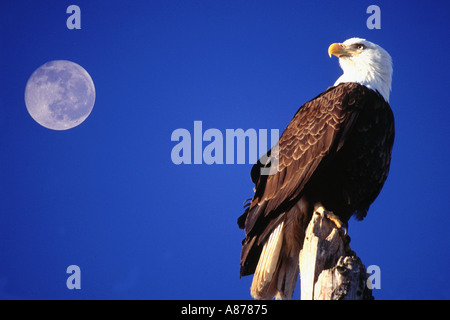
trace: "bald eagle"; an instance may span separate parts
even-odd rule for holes
[[[351,38],[342,43],[333,43],[328,50],[329,55],[338,57],[343,73],[332,87],[301,106],[273,148],[252,167],[251,174],[255,192],[245,211],[238,219],[238,226],[245,231],[245,238],[242,242],[240,269],[241,276],[254,274],[250,295],[257,299],[292,298],[299,271],[298,258],[302,246],[306,228],[312,216],[315,206],[319,205],[333,213],[346,225],[353,214],[359,221],[365,217],[370,206],[380,192],[388,175],[394,138],[394,118],[389,103],[392,74],[392,61],[390,55],[380,46],[361,38]],[[269,167],[277,162],[276,170],[270,174],[261,174],[261,169]]]

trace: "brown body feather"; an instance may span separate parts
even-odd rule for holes
[[[268,299],[273,297],[290,298],[297,279],[298,269],[298,254],[303,244],[304,232],[311,217],[314,205],[319,202],[328,210],[333,212],[345,223],[354,213],[358,219],[364,218],[371,204],[379,194],[388,174],[394,137],[394,119],[389,104],[376,92],[356,83],[343,83],[326,91],[300,107],[280,138],[278,148],[270,150],[268,160],[264,163],[258,162],[252,169],[252,179],[255,184],[255,193],[250,204],[238,221],[239,227],[245,230],[246,236],[242,243],[241,262],[241,276],[254,273],[264,246],[274,229],[283,221],[281,249],[271,259],[277,259],[271,279],[252,288],[252,295],[257,298]],[[260,169],[277,162],[279,167],[274,175],[259,175]]]

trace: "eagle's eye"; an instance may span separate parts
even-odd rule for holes
[[[366,47],[362,44],[357,44],[357,49],[360,50],[364,50],[365,48]]]

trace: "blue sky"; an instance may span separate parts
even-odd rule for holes
[[[202,121],[203,129],[284,129],[300,105],[331,86],[341,73],[337,59],[327,57],[327,46],[354,36],[365,38],[382,46],[392,55],[394,63],[393,89],[390,102],[396,119],[396,137],[390,174],[384,188],[363,222],[350,221],[351,245],[366,265],[378,265],[381,270],[381,289],[373,292],[376,299],[450,299],[449,192],[449,62],[450,5],[445,2],[375,1],[172,1],[18,1],[1,1],[0,11],[0,299],[249,299],[250,276],[239,279],[239,258],[243,231],[237,228],[236,219],[242,212],[242,202],[252,195],[250,164],[176,165],[171,161],[171,133],[179,127],[193,132],[194,121]],[[41,126],[29,116],[24,103],[25,84],[33,71],[47,61],[62,59],[77,62],[89,72],[96,86],[96,102],[90,117],[78,127],[65,131],[52,131]],[[68,30],[66,8],[75,3],[81,8],[81,30]],[[368,30],[366,8],[375,3],[381,8],[381,30]],[[74,264],[81,268],[81,290],[68,290],[66,268]]]

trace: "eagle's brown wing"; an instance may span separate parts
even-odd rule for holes
[[[344,143],[347,136],[357,119],[360,109],[364,103],[364,97],[365,91],[357,83],[344,83],[330,88],[319,96],[301,106],[279,139],[278,148],[272,148],[266,161],[261,161],[252,169],[252,178],[255,183],[255,194],[250,204],[245,212],[238,220],[239,227],[245,229],[246,237],[243,241],[243,246],[241,256],[241,276],[254,273],[264,242],[282,220],[284,214],[288,211],[298,202],[304,187],[322,161],[339,150]],[[274,175],[260,175],[257,171],[261,168],[279,163]]]

